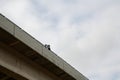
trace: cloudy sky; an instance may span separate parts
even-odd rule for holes
[[[74,67],[83,74],[91,80],[120,80],[120,0],[0,0],[0,13],[1,13],[11,20],[20,27],[26,31],[31,35],[44,44],[50,44],[51,46],[52,51],[53,51]]]

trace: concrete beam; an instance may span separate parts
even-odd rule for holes
[[[30,62],[30,61],[24,58],[24,56],[18,55],[21,53],[19,53],[7,46],[1,43],[0,44],[0,65],[14,72],[15,73],[16,73],[24,77],[29,80],[62,80],[60,79],[49,72],[45,70],[41,67],[37,67],[39,66],[35,64]]]

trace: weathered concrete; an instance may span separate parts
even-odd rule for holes
[[[0,65],[0,80],[29,80],[24,77],[18,74],[13,72],[14,71],[11,71],[8,69]]]
[[[55,76],[51,74],[47,71],[35,64],[29,61],[22,56],[17,54],[19,54],[19,53],[7,46],[1,43],[0,44],[0,65],[3,66],[8,69],[26,78],[30,80],[61,80]]]

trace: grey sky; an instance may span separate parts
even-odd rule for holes
[[[119,59],[120,53],[120,21],[120,1],[118,0],[8,0],[0,0],[0,12],[7,17],[26,31],[33,36],[38,40],[44,44],[50,44],[53,51],[57,54],[86,76],[91,80],[116,80],[120,79],[120,57]]]

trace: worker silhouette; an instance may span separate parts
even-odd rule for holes
[[[48,48],[46,49],[51,50],[50,45],[46,44],[45,43],[45,48]]]

